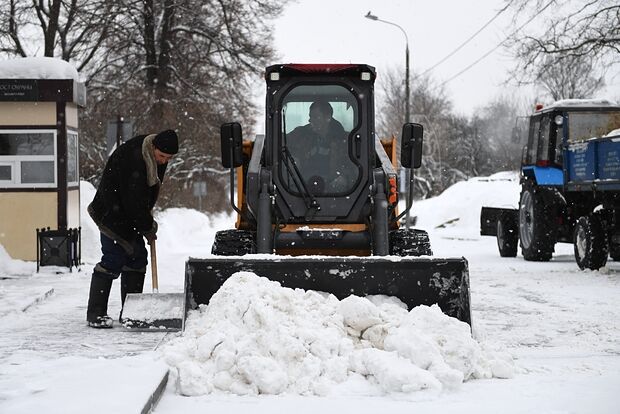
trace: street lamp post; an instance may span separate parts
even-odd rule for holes
[[[380,19],[369,11],[364,17],[374,21],[378,21],[397,27],[402,32],[405,37],[406,43],[406,52],[405,61],[406,65],[405,82],[405,91],[406,95],[405,100],[405,113],[404,122],[408,123],[410,119],[410,72],[409,43],[406,31],[398,24]],[[409,227],[409,217],[410,219],[409,209],[407,209],[405,220],[405,225],[408,230]],[[400,158],[400,153],[402,136],[398,141],[397,153]],[[411,181],[411,172],[407,171],[407,177],[408,181]],[[413,187],[409,186],[409,191],[411,191]],[[412,195],[408,194],[408,199]]]
[[[410,112],[410,85],[409,81],[410,77],[410,69],[409,46],[408,37],[406,31],[399,25],[395,23],[383,20],[374,15],[369,11],[364,17],[374,21],[382,22],[396,27],[402,32],[405,37],[406,43],[406,53],[405,60],[406,64],[405,83],[405,91],[406,95],[405,104],[405,123],[409,122]]]

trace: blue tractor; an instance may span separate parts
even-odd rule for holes
[[[594,100],[563,100],[546,107],[539,107],[529,118],[528,142],[523,148],[520,174],[521,192],[518,209],[483,207],[481,213],[481,234],[496,236],[500,255],[504,257],[515,257],[520,244],[523,258],[530,261],[550,261],[556,242],[574,243],[575,260],[581,269],[599,269],[605,265],[609,255],[614,260],[620,260],[620,105],[608,101]]]

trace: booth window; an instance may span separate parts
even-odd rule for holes
[[[67,137],[67,181],[69,185],[78,185],[79,178],[78,143],[78,137],[77,133],[68,130]]]
[[[0,186],[5,187],[54,187],[56,183],[56,155],[55,151],[56,143],[56,136],[55,131],[30,130],[25,131],[13,130],[2,130],[0,134]]]

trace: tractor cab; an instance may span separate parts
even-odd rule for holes
[[[598,102],[565,100],[546,107],[537,107],[537,111],[531,116],[527,145],[523,148],[522,159],[522,171],[525,177],[535,179],[539,185],[561,186],[564,182],[563,173],[564,157],[569,157],[568,164],[579,162],[580,154],[580,146],[589,140],[602,137],[614,130],[620,128],[620,108],[612,104],[603,104]]]
[[[562,155],[562,133],[563,117],[561,112],[557,111],[540,111],[533,115],[530,119],[529,131],[527,144],[524,148],[522,159],[522,166],[528,166],[551,167],[549,166],[561,167],[562,163],[561,159]]]

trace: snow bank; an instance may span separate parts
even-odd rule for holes
[[[223,226],[230,226],[236,218],[227,213],[208,215],[202,212],[196,210],[184,208],[170,208],[156,212],[155,218],[159,225],[158,236],[158,247],[171,252],[187,253],[188,241],[191,241],[192,246],[202,245],[208,247],[204,254],[210,253],[210,249],[213,239],[214,232]]]
[[[100,232],[88,213],[87,208],[94,198],[97,189],[88,181],[80,181],[80,209],[81,225],[81,258],[84,263],[93,264],[99,262],[101,255],[101,251]]]
[[[232,275],[207,305],[189,314],[184,335],[173,339],[161,348],[163,359],[176,371],[179,394],[192,396],[222,392],[244,395],[270,394],[327,395],[336,387],[341,394],[351,393],[370,395],[408,393],[425,390],[438,392],[445,388],[453,388],[469,378],[511,377],[514,371],[511,358],[485,350],[472,337],[468,325],[445,315],[436,307],[420,306],[409,312],[393,298],[379,297],[363,298],[351,296],[341,301],[329,294],[281,287],[279,283],[245,272]]]
[[[509,171],[494,174],[488,177],[475,177],[468,180],[459,182],[451,186],[438,196],[433,198],[414,202],[411,214],[418,217],[415,227],[431,231],[438,228],[449,230],[456,235],[466,235],[470,238],[472,234],[479,234],[480,224],[480,214],[482,206],[504,208],[518,208],[520,190],[519,179],[519,173],[515,171]],[[456,199],[458,202],[459,209],[454,208]]]
[[[0,243],[0,278],[16,277],[21,276],[30,276],[35,269],[36,264],[32,262],[28,262],[20,260],[12,259],[11,257],[2,245]]]
[[[0,79],[72,79],[79,82],[79,76],[77,71],[73,65],[63,60],[49,57],[27,57],[18,59],[4,60],[0,60]]]

